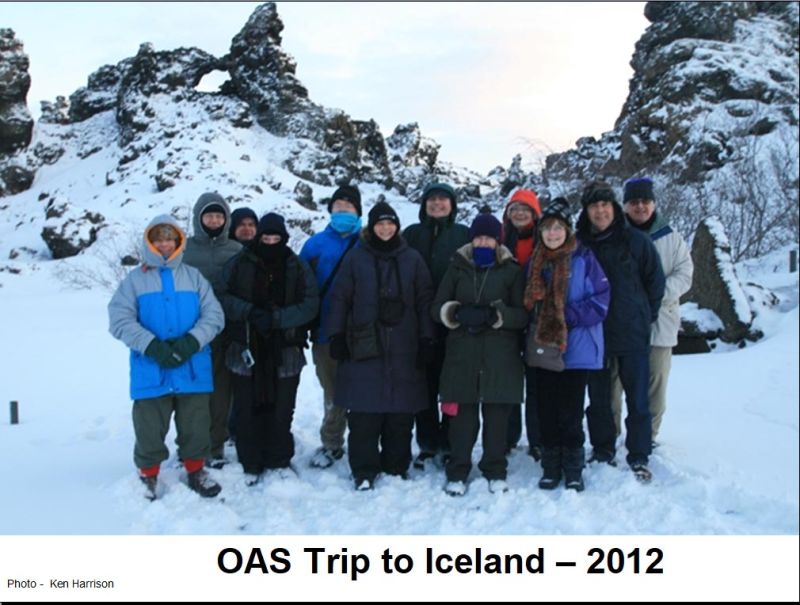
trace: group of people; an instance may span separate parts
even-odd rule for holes
[[[347,455],[355,490],[371,490],[381,474],[406,478],[410,468],[445,467],[445,492],[455,497],[466,494],[475,444],[480,433],[483,453],[478,465],[491,493],[507,492],[508,456],[526,430],[529,454],[542,465],[539,488],[584,490],[584,393],[591,399],[586,414],[592,451],[590,460],[614,465],[624,391],[627,462],[639,481],[652,479],[648,461],[664,412],[666,383],[679,324],[678,299],[691,285],[692,263],[685,242],[656,211],[652,180],[637,177],[626,182],[621,206],[612,188],[600,180],[587,184],[581,198],[582,211],[574,226],[569,201],[560,197],[543,206],[535,192],[521,189],[512,194],[500,221],[488,211],[479,213],[468,227],[457,221],[457,192],[447,183],[429,183],[421,195],[419,222],[402,230],[397,212],[383,200],[371,206],[364,226],[359,188],[342,184],[329,199],[330,222],[295,254],[282,215],[270,212],[259,218],[249,207],[231,211],[219,193],[202,194],[194,207],[194,233],[190,239],[170,216],[155,217],[144,232],[144,262],[123,280],[109,305],[110,331],[131,349],[131,392],[135,435],[134,460],[149,498],[157,498],[159,467],[169,454],[164,441],[174,411],[179,456],[188,474],[188,486],[204,497],[215,497],[222,489],[203,467],[225,464],[224,445],[232,437],[248,486],[258,483],[266,472],[291,473],[294,444],[291,427],[308,338],[323,401],[319,446],[310,459],[311,467],[328,468]],[[419,453],[411,455],[415,435]]]

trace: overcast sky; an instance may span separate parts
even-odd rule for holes
[[[324,106],[341,108],[355,119],[375,119],[387,137],[397,125],[417,121],[423,133],[441,144],[440,158],[484,173],[497,165],[508,166],[515,153],[522,153],[527,165],[543,152],[566,151],[580,136],[597,136],[612,128],[628,92],[633,47],[648,25],[643,15],[644,2],[532,3],[296,3],[278,2],[278,12],[284,24],[282,47],[297,61],[297,76],[308,89],[311,100]],[[150,41],[158,51],[193,45],[217,56],[225,55],[233,38],[259,3],[221,3],[3,2],[0,6],[0,26],[13,28],[30,58],[31,87],[27,103],[36,118],[40,112],[40,101],[71,94],[99,67],[135,55],[141,42]]]

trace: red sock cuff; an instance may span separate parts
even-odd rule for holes
[[[198,471],[204,467],[204,459],[185,459],[184,462],[184,466],[188,473],[192,473]]]
[[[158,475],[161,465],[157,464],[152,466],[144,468],[140,468],[139,471],[140,475],[144,477],[150,477]]]

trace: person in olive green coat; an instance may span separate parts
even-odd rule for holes
[[[451,415],[448,433],[452,453],[446,467],[447,483],[445,491],[452,496],[463,495],[466,491],[466,482],[472,466],[471,455],[481,425],[479,413],[483,416],[483,455],[478,466],[488,483],[491,493],[508,491],[506,480],[507,464],[505,453],[509,416],[514,406],[522,403],[524,370],[519,350],[519,333],[528,323],[528,315],[523,305],[524,274],[510,251],[499,243],[501,232],[500,222],[490,214],[479,214],[469,229],[471,241],[457,251],[438,288],[432,307],[434,319],[449,329],[440,387],[443,412]]]

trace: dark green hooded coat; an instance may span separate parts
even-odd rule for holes
[[[442,316],[442,307],[449,302],[488,304],[493,303],[502,317],[502,327],[488,328],[478,334],[470,334],[462,325],[448,331],[445,359],[440,381],[440,393],[442,402],[471,403],[521,403],[523,399],[523,382],[524,370],[520,350],[520,333],[528,324],[528,314],[523,305],[524,273],[509,250],[501,245],[497,250],[497,263],[488,269],[479,269],[472,260],[473,245],[469,243],[458,249],[439,286],[430,311],[435,321],[447,325]]]

